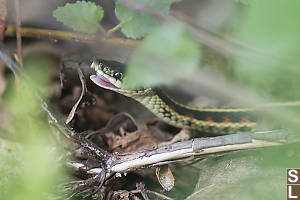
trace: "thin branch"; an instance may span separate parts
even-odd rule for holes
[[[20,8],[20,4],[19,0],[14,0],[15,11],[16,25],[16,29],[17,43],[18,57],[18,61],[22,67],[23,64],[22,53],[22,46],[21,29],[21,25]]]
[[[120,22],[119,24],[108,30],[107,33],[109,35],[118,30],[122,27],[122,25]]]
[[[5,0],[0,0],[0,40],[3,40],[4,38],[4,34],[6,25],[7,9],[7,1]]]
[[[258,132],[250,133],[242,133],[222,136],[206,138],[198,138],[188,141],[184,142],[180,142],[151,149],[147,149],[140,151],[132,152],[124,154],[120,153],[116,154],[112,158],[114,161],[111,162],[111,172],[118,173],[155,164],[156,163],[164,163],[163,161],[175,160],[186,157],[203,155],[222,152],[239,150],[281,145],[294,142],[298,142],[300,141],[294,138],[296,137],[292,131],[284,130],[277,131]]]
[[[0,43],[0,59],[4,61],[4,62],[10,69],[14,74],[25,78],[26,80],[26,76],[25,74],[13,57],[9,51],[6,47],[1,41]]]
[[[113,45],[134,46],[135,46],[140,42],[137,40],[128,39],[113,37],[115,38],[110,38],[100,37],[96,35],[91,35],[78,33],[62,31],[43,29],[31,28],[27,28],[23,27],[20,31],[23,37],[25,36],[28,37],[44,37],[56,39],[75,40],[79,41],[96,42],[103,42],[108,43]],[[10,36],[12,36],[16,34],[16,30],[14,27],[8,26],[5,35]]]
[[[139,183],[138,185],[137,183],[137,188],[138,189],[129,191],[134,194],[139,193],[145,193],[152,194],[166,200],[174,200],[174,199],[160,193],[153,191],[145,189],[145,184],[143,183]],[[146,198],[143,195],[144,199]]]

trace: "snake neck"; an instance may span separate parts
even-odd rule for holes
[[[249,113],[250,109],[228,109],[206,108],[199,108],[186,106],[181,104],[177,102],[171,98],[161,90],[156,88],[155,89],[149,88],[148,89],[131,91],[125,91],[119,92],[124,95],[132,98],[144,105],[147,108],[155,115],[167,123],[176,127],[181,128],[191,129],[203,132],[213,133],[220,134],[225,134],[234,133],[240,131],[248,131],[255,125],[254,121]]]

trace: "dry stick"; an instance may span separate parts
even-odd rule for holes
[[[17,43],[18,57],[18,61],[20,64],[20,66],[23,66],[22,51],[22,45],[21,30],[20,32],[21,26],[20,9],[19,0],[14,0],[15,9],[16,25],[16,29]]]
[[[0,0],[0,40],[3,40],[4,38],[5,29],[6,25],[5,22],[6,24],[7,10],[7,4],[6,0]]]
[[[237,150],[248,149],[271,146],[276,146],[285,144],[293,142],[299,142],[299,139],[295,139],[295,137],[291,131],[281,130],[279,131],[256,132],[250,133],[241,133],[229,135],[215,137],[205,138],[198,138],[188,141],[184,142],[180,142],[151,149],[147,149],[140,151],[133,152],[124,154],[115,154],[115,157],[111,165],[111,171],[115,173],[122,172],[138,168],[149,166],[155,163],[158,163],[164,161],[169,161],[192,156],[202,155]],[[271,141],[272,137],[275,141]]]
[[[83,41],[100,42],[104,42],[115,45],[134,46],[135,46],[140,42],[136,40],[135,40],[120,38],[112,38],[100,37],[96,35],[83,34],[71,32],[53,30],[43,29],[31,28],[27,28],[23,27],[20,31],[23,37],[25,36],[30,37],[46,37],[56,39],[74,40]],[[15,35],[16,34],[16,30],[14,27],[8,26],[6,31],[5,34],[11,36]]]

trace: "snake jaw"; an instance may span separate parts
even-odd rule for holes
[[[96,75],[91,75],[90,78],[95,84],[103,88],[113,90],[118,90],[121,89],[114,84],[106,77],[103,75],[101,75],[97,73]]]
[[[122,83],[123,75],[120,71],[115,69],[115,70],[111,68],[110,67],[108,63],[103,63],[103,61],[99,60],[94,60],[90,66],[91,69],[95,70],[96,74],[90,76],[90,79],[97,85],[103,88],[115,91],[120,93],[120,92],[124,90],[122,87]]]

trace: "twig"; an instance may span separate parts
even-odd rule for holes
[[[22,36],[31,37],[45,37],[57,39],[74,40],[82,41],[97,42],[105,42],[114,45],[135,46],[140,42],[136,40],[113,37],[115,38],[109,38],[101,37],[94,35],[83,34],[71,32],[53,30],[43,29],[32,28],[28,28],[22,27],[20,33],[21,31]],[[16,30],[14,27],[8,26],[6,31],[5,34],[11,36],[12,36],[16,34]]]
[[[112,28],[107,31],[107,34],[110,34],[116,31],[122,27],[122,24],[121,23]]]
[[[155,164],[156,163],[165,163],[162,161],[174,160],[182,158],[222,152],[256,148],[262,147],[275,146],[282,145],[291,142],[296,142],[299,140],[293,139],[292,141],[291,136],[296,137],[291,131],[283,130],[275,131],[247,133],[242,133],[222,136],[207,138],[198,138],[188,141],[184,142],[180,142],[151,149],[147,149],[140,151],[133,152],[124,154],[120,153],[115,155],[114,161],[111,165],[111,172],[118,173]],[[270,138],[275,138],[275,140],[271,142]]]
[[[141,193],[142,197],[143,195],[144,200],[150,200],[146,193],[145,186],[145,184],[141,182],[136,184],[137,189],[134,191],[131,192],[134,193]]]
[[[21,26],[20,9],[19,0],[14,0],[15,11],[16,23],[16,29],[17,43],[18,57],[18,61],[22,67],[23,64],[22,53],[22,45],[21,30],[20,32]]]
[[[5,29],[6,25],[7,9],[7,4],[6,0],[0,0],[0,40],[3,40],[4,38]]]
[[[26,79],[27,79],[25,73],[23,73],[23,70],[19,67],[18,62],[17,64],[14,58],[13,58],[11,54],[2,42],[0,42],[0,59],[4,61],[4,62],[10,69],[14,74],[22,77]]]

